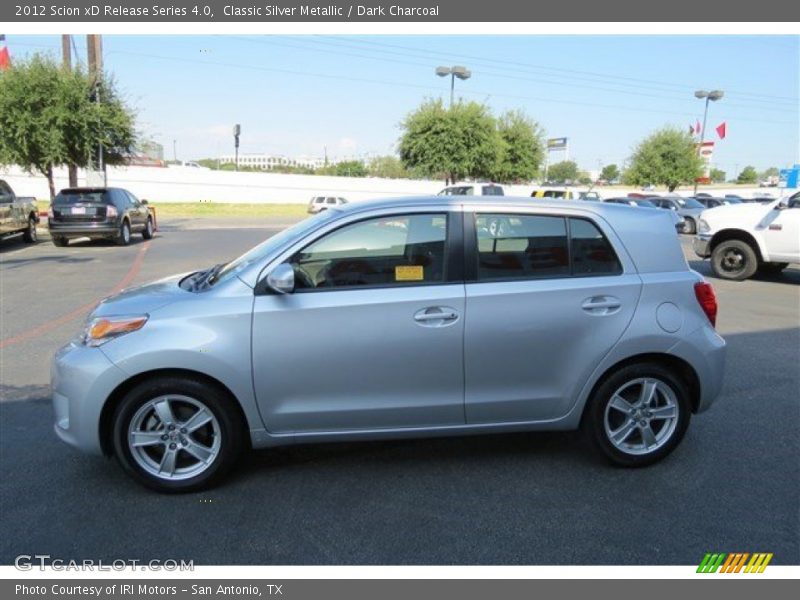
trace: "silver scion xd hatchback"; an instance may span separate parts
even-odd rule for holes
[[[692,415],[708,409],[722,384],[725,343],[715,331],[716,301],[712,287],[688,268],[668,214],[616,205],[504,198],[435,197],[358,203],[327,210],[269,239],[237,259],[203,271],[171,277],[122,292],[101,302],[90,316],[82,335],[58,351],[51,370],[56,432],[63,440],[86,451],[115,456],[124,469],[139,481],[160,491],[196,490],[212,484],[230,470],[243,450],[284,444],[521,431],[582,429],[608,459],[622,466],[648,465],[668,455],[681,441]]]

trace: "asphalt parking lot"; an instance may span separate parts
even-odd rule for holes
[[[212,492],[178,496],[155,495],[129,480],[113,461],[83,455],[59,442],[52,431],[48,384],[49,360],[55,349],[73,336],[96,301],[121,287],[228,260],[280,229],[284,223],[266,222],[259,228],[174,221],[165,224],[154,240],[123,248],[105,243],[81,243],[58,249],[45,238],[33,247],[11,239],[0,244],[0,364],[2,387],[0,410],[0,564],[10,564],[18,554],[45,554],[64,559],[193,559],[196,564],[697,564],[706,552],[774,552],[773,564],[800,564],[800,269],[793,267],[777,278],[733,283],[713,279],[720,303],[718,328],[729,344],[725,390],[711,410],[695,418],[683,443],[666,461],[641,471],[612,468],[589,451],[574,433],[531,434],[279,448],[252,453],[233,477]],[[682,243],[695,269],[710,277],[707,263],[695,261],[686,236]]]

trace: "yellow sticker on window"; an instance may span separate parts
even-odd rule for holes
[[[395,281],[422,281],[424,278],[423,266],[395,266]]]

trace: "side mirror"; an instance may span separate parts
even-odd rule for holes
[[[274,291],[280,294],[289,294],[294,292],[295,286],[295,281],[294,268],[289,263],[282,263],[272,270],[267,277],[267,286]]]
[[[149,204],[148,200],[144,199],[143,199],[139,202],[143,205],[147,205]]]

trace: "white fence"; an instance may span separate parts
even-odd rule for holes
[[[323,195],[342,196],[353,202],[375,198],[435,194],[445,186],[442,181],[343,177],[249,172],[218,171],[189,167],[115,167],[108,170],[108,185],[128,189],[140,198],[160,203],[208,201],[226,203],[306,203],[312,196]],[[17,168],[0,169],[0,177],[7,181],[18,195],[45,199],[49,197],[47,182],[43,176],[29,174]],[[748,197],[760,191],[756,188],[729,187],[712,189],[715,196],[733,192]],[[637,190],[633,188],[595,188],[601,196],[619,196]],[[504,186],[507,195],[529,196],[535,186]],[[55,182],[57,190],[68,186],[67,169],[56,169]],[[86,174],[82,171],[79,175],[79,185],[86,185]],[[781,191],[773,188],[767,191],[777,197]],[[684,196],[692,192],[689,188],[680,191]]]

